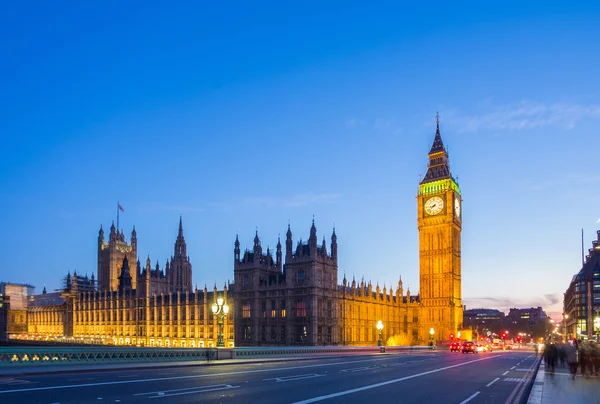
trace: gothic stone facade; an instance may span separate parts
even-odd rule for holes
[[[93,287],[94,278],[86,282],[79,282],[76,274],[67,276],[65,290],[60,293],[38,295],[33,298],[29,318],[29,333],[38,337],[74,337],[78,341],[100,341],[107,343],[147,346],[202,347],[215,346],[218,334],[217,318],[212,314],[211,305],[219,296],[227,300],[227,285],[219,292],[215,286],[213,291],[192,289],[192,277],[191,266],[180,218],[178,235],[175,243],[174,254],[166,264],[166,274],[158,265],[152,270],[149,256],[146,261],[146,266],[142,268],[138,259],[136,267],[130,267],[129,262],[137,258],[137,235],[134,228],[129,245],[121,232],[112,225],[108,245],[104,241],[104,231],[100,229],[98,240],[98,288]],[[225,318],[223,332],[226,346],[233,345],[233,326],[231,321]]]
[[[236,236],[234,251],[235,340],[236,346],[275,345],[375,345],[379,338],[376,326],[378,319],[384,323],[383,339],[399,336],[401,341],[424,343],[431,339],[430,328],[434,329],[434,340],[446,340],[450,334],[455,335],[462,326],[461,271],[461,196],[458,185],[450,173],[447,153],[442,142],[438,121],[433,145],[429,153],[428,172],[421,182],[417,197],[420,258],[420,294],[412,297],[409,290],[404,294],[401,280],[395,292],[384,285],[383,290],[363,281],[358,286],[354,279],[350,285],[344,276],[342,285],[337,285],[338,271],[337,236],[333,230],[329,253],[324,240],[318,245],[314,220],[307,243],[300,240],[294,249],[290,225],[286,234],[285,264],[283,263],[282,246],[278,239],[274,260],[270,249],[263,253],[259,236],[255,235],[253,249],[241,254],[239,240]]]

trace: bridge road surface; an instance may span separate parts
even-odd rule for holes
[[[6,377],[0,379],[0,404],[16,403],[20,404],[37,403],[45,404],[90,403],[261,403],[346,403],[350,402],[387,403],[511,403],[526,402],[528,393],[526,387],[539,361],[532,351],[518,351],[466,354],[437,351],[412,354],[387,354],[292,361],[189,367],[173,367],[111,371],[91,371],[55,374]]]

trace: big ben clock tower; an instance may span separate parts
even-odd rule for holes
[[[462,199],[458,184],[451,175],[447,153],[440,134],[439,115],[436,119],[436,131],[434,141],[428,156],[429,160],[427,173],[420,183],[417,199],[418,205],[419,252],[420,268],[420,301],[422,308],[419,320],[419,337],[423,342],[431,339],[430,332],[433,328],[433,339],[438,340],[447,340],[451,334],[456,336],[458,330],[462,327],[463,311],[461,285],[461,255]]]

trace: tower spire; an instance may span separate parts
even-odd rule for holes
[[[439,127],[439,114],[436,114],[436,130],[434,140],[428,155],[429,161],[427,172],[420,183],[423,184],[443,179],[451,179],[451,177],[448,159],[448,155],[442,140]]]

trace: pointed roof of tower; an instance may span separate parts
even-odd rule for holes
[[[429,160],[427,172],[421,182],[423,184],[443,179],[450,179],[452,178],[448,161],[448,155],[441,138],[439,127],[439,115],[436,118],[436,132],[433,144],[428,155],[429,156]]]
[[[179,227],[178,232],[178,236],[183,237],[182,220],[182,216],[180,215]]]
[[[429,153],[430,155],[435,153],[446,152],[440,133],[439,126],[439,114],[436,114],[436,131],[433,144],[431,148]]]

